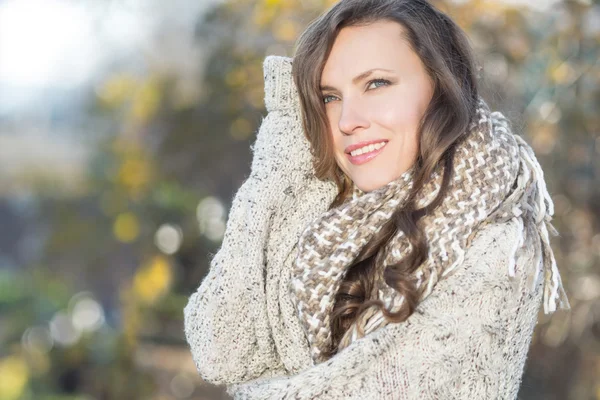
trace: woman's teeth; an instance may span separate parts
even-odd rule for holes
[[[382,142],[375,144],[371,144],[353,151],[350,154],[353,156],[355,156],[374,151],[384,146],[388,142]]]

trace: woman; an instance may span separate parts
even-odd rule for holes
[[[342,0],[310,25],[301,36],[294,59],[270,56],[264,61],[266,116],[257,135],[251,173],[234,198],[222,247],[212,261],[209,273],[185,308],[185,331],[198,371],[207,382],[226,385],[233,398],[262,399],[516,399],[540,304],[546,313],[570,308],[549,242],[553,204],[534,153],[523,139],[511,132],[509,123],[499,112],[492,112],[478,95],[474,59],[466,37],[455,23],[424,0]]]

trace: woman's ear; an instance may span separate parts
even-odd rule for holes
[[[270,55],[265,58],[263,63],[265,100],[265,105],[267,112],[275,110],[292,109],[299,110],[299,101],[298,92],[292,77],[292,65],[293,59],[289,57]]]

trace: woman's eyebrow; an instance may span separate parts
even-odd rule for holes
[[[358,75],[352,80],[353,84],[355,84],[365,79],[369,76],[375,71],[380,71],[393,72],[392,70],[380,68],[374,68],[369,70],[368,70]],[[322,86],[320,86],[320,90],[324,91],[327,90],[336,90],[334,87],[326,85]]]

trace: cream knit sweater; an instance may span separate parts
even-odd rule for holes
[[[308,142],[303,136],[297,93],[291,77],[291,58],[270,56],[264,61],[266,117],[262,122],[254,145],[251,172],[234,197],[222,246],[212,260],[209,272],[184,309],[185,332],[197,368],[204,381],[226,386],[229,394],[238,399],[516,399],[528,351],[541,304],[543,280],[532,290],[526,282],[536,265],[533,243],[527,240],[517,252],[516,278],[508,275],[508,255],[518,245],[518,224],[511,222],[487,225],[474,239],[460,268],[446,279],[442,280],[406,321],[389,325],[355,342],[327,362],[313,365],[304,333],[288,291],[292,264],[297,251],[296,243],[306,224],[326,210],[336,193],[335,184],[318,180],[313,176]]]

